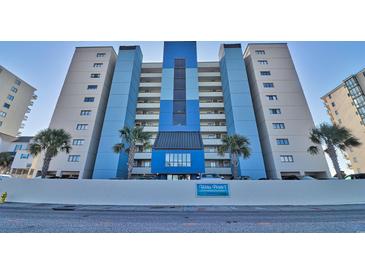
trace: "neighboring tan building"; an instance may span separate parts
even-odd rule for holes
[[[291,175],[307,175],[319,178],[325,178],[331,176],[322,149],[319,154],[314,156],[307,152],[308,147],[312,144],[309,139],[310,130],[315,126],[295,68],[288,48],[286,43],[252,43],[247,46],[244,55],[257,122],[266,170],[268,177],[281,179]]]
[[[23,121],[28,119],[27,113],[31,112],[30,106],[34,105],[32,101],[38,98],[35,94],[36,89],[14,74],[2,66],[0,64],[0,151],[8,151],[12,141],[15,140],[18,135],[21,134],[20,129],[24,127]]]
[[[20,136],[12,142],[10,147],[9,152],[14,153],[14,159],[11,166],[10,174],[14,177],[29,178],[33,177],[34,169],[32,169],[32,164],[33,158],[29,150],[29,145],[33,137],[34,136]]]
[[[365,173],[365,92],[365,68],[359,72],[346,78],[341,84],[321,98],[324,102],[332,123],[340,125],[350,129],[353,135],[360,139],[363,144],[359,147],[355,148],[347,149],[344,155],[345,157],[350,163],[349,167],[356,173]]]
[[[70,133],[72,137],[71,143],[72,147],[70,154],[60,153],[52,159],[49,169],[49,176],[58,176],[64,178],[90,178],[93,171],[103,121],[116,59],[116,54],[113,47],[78,47],[75,51],[50,123],[50,128],[61,128]],[[35,167],[37,171],[33,176],[39,176],[43,161],[43,156],[38,156],[36,162]]]

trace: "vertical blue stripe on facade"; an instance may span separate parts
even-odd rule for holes
[[[220,66],[224,101],[224,105],[226,117],[227,131],[229,135],[236,134],[242,135],[250,139],[251,155],[248,159],[239,158],[239,171],[241,176],[249,176],[254,179],[265,177],[266,175],[257,126],[248,80],[246,69],[243,59],[241,45],[225,47],[225,45],[221,45],[220,54]]]
[[[200,132],[199,90],[198,85],[197,53],[196,42],[189,41],[187,42],[164,42],[163,64],[162,75],[160,105],[159,128],[159,132],[174,131],[183,131]],[[181,147],[181,150],[159,150],[153,149],[152,154],[152,173],[175,174],[192,174],[203,173],[205,169],[204,164],[204,150],[187,150]],[[185,123],[179,125],[175,124],[173,119],[174,103],[174,85],[175,77],[174,72],[176,68],[176,59],[183,59],[185,64],[185,100],[186,114]],[[167,153],[177,153],[191,153],[193,159],[191,167],[165,167],[165,159],[164,155]]]
[[[130,47],[120,47],[117,61],[113,76],[111,88],[106,111],[97,155],[94,168],[93,178],[98,179],[123,178],[127,178],[127,155],[123,152],[119,154],[114,153],[112,148],[114,144],[121,142],[119,130],[126,126],[133,127],[135,122],[137,101],[139,89],[142,60],[143,56],[139,46],[134,46]]]

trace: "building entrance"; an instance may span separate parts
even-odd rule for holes
[[[168,180],[189,180],[191,179],[191,175],[189,174],[168,174],[167,177]]]

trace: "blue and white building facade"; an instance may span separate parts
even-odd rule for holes
[[[253,179],[266,178],[280,178],[280,172],[296,172],[290,163],[280,167],[284,170],[268,174],[268,159],[262,149],[264,131],[259,129],[257,120],[259,108],[255,106],[254,94],[252,91],[253,79],[250,74],[243,56],[243,51],[240,44],[222,44],[216,61],[208,62],[199,62],[196,42],[164,42],[162,62],[143,62],[143,54],[139,46],[121,46],[117,55],[112,78],[105,85],[110,87],[105,108],[99,113],[103,120],[98,139],[98,148],[95,156],[92,174],[80,178],[110,179],[127,177],[127,154],[123,152],[119,154],[113,152],[112,146],[121,141],[119,130],[124,127],[143,126],[144,131],[151,133],[151,148],[144,148],[138,145],[132,174],[134,178],[156,176],[162,179],[193,179],[204,173],[215,174],[229,178],[232,174],[229,154],[219,155],[218,148],[221,144],[221,138],[225,135],[239,134],[249,138],[251,151],[251,156],[247,159],[239,158],[239,176],[248,176]],[[322,160],[322,167],[326,166],[324,156]],[[317,171],[326,174],[327,169]],[[78,155],[81,162],[84,155]],[[58,169],[63,169],[60,164]],[[300,170],[300,174],[305,174]]]

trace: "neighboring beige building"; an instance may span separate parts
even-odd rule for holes
[[[21,134],[20,129],[24,127],[23,121],[27,120],[28,118],[26,114],[31,111],[30,106],[34,105],[32,101],[38,98],[35,94],[36,89],[14,74],[2,66],[0,64],[0,151],[8,151],[12,141],[15,140],[18,135]]]
[[[64,178],[90,178],[93,170],[96,155],[102,126],[116,60],[116,54],[113,47],[80,47],[76,48],[50,123],[50,128],[56,128],[63,129],[71,134],[72,138],[72,149],[70,154],[60,153],[51,161],[49,169],[49,175],[58,176]],[[42,167],[43,157],[41,156],[36,159],[34,176],[38,176]]]
[[[307,150],[311,143],[309,139],[310,130],[315,126],[295,68],[288,48],[286,43],[250,43],[246,49],[244,55],[250,86],[256,117],[265,164],[267,176],[272,179],[276,178],[280,179],[292,175],[308,175],[320,178],[325,178],[331,176],[328,167],[323,151],[314,156],[309,154]]]
[[[353,135],[360,139],[360,140],[364,145],[360,146],[360,147],[348,149],[344,154],[345,157],[350,163],[349,167],[356,173],[365,173],[365,92],[364,94],[365,86],[365,68],[363,70],[345,79],[341,84],[321,98],[324,102],[331,120],[334,124],[338,124],[351,130]]]

